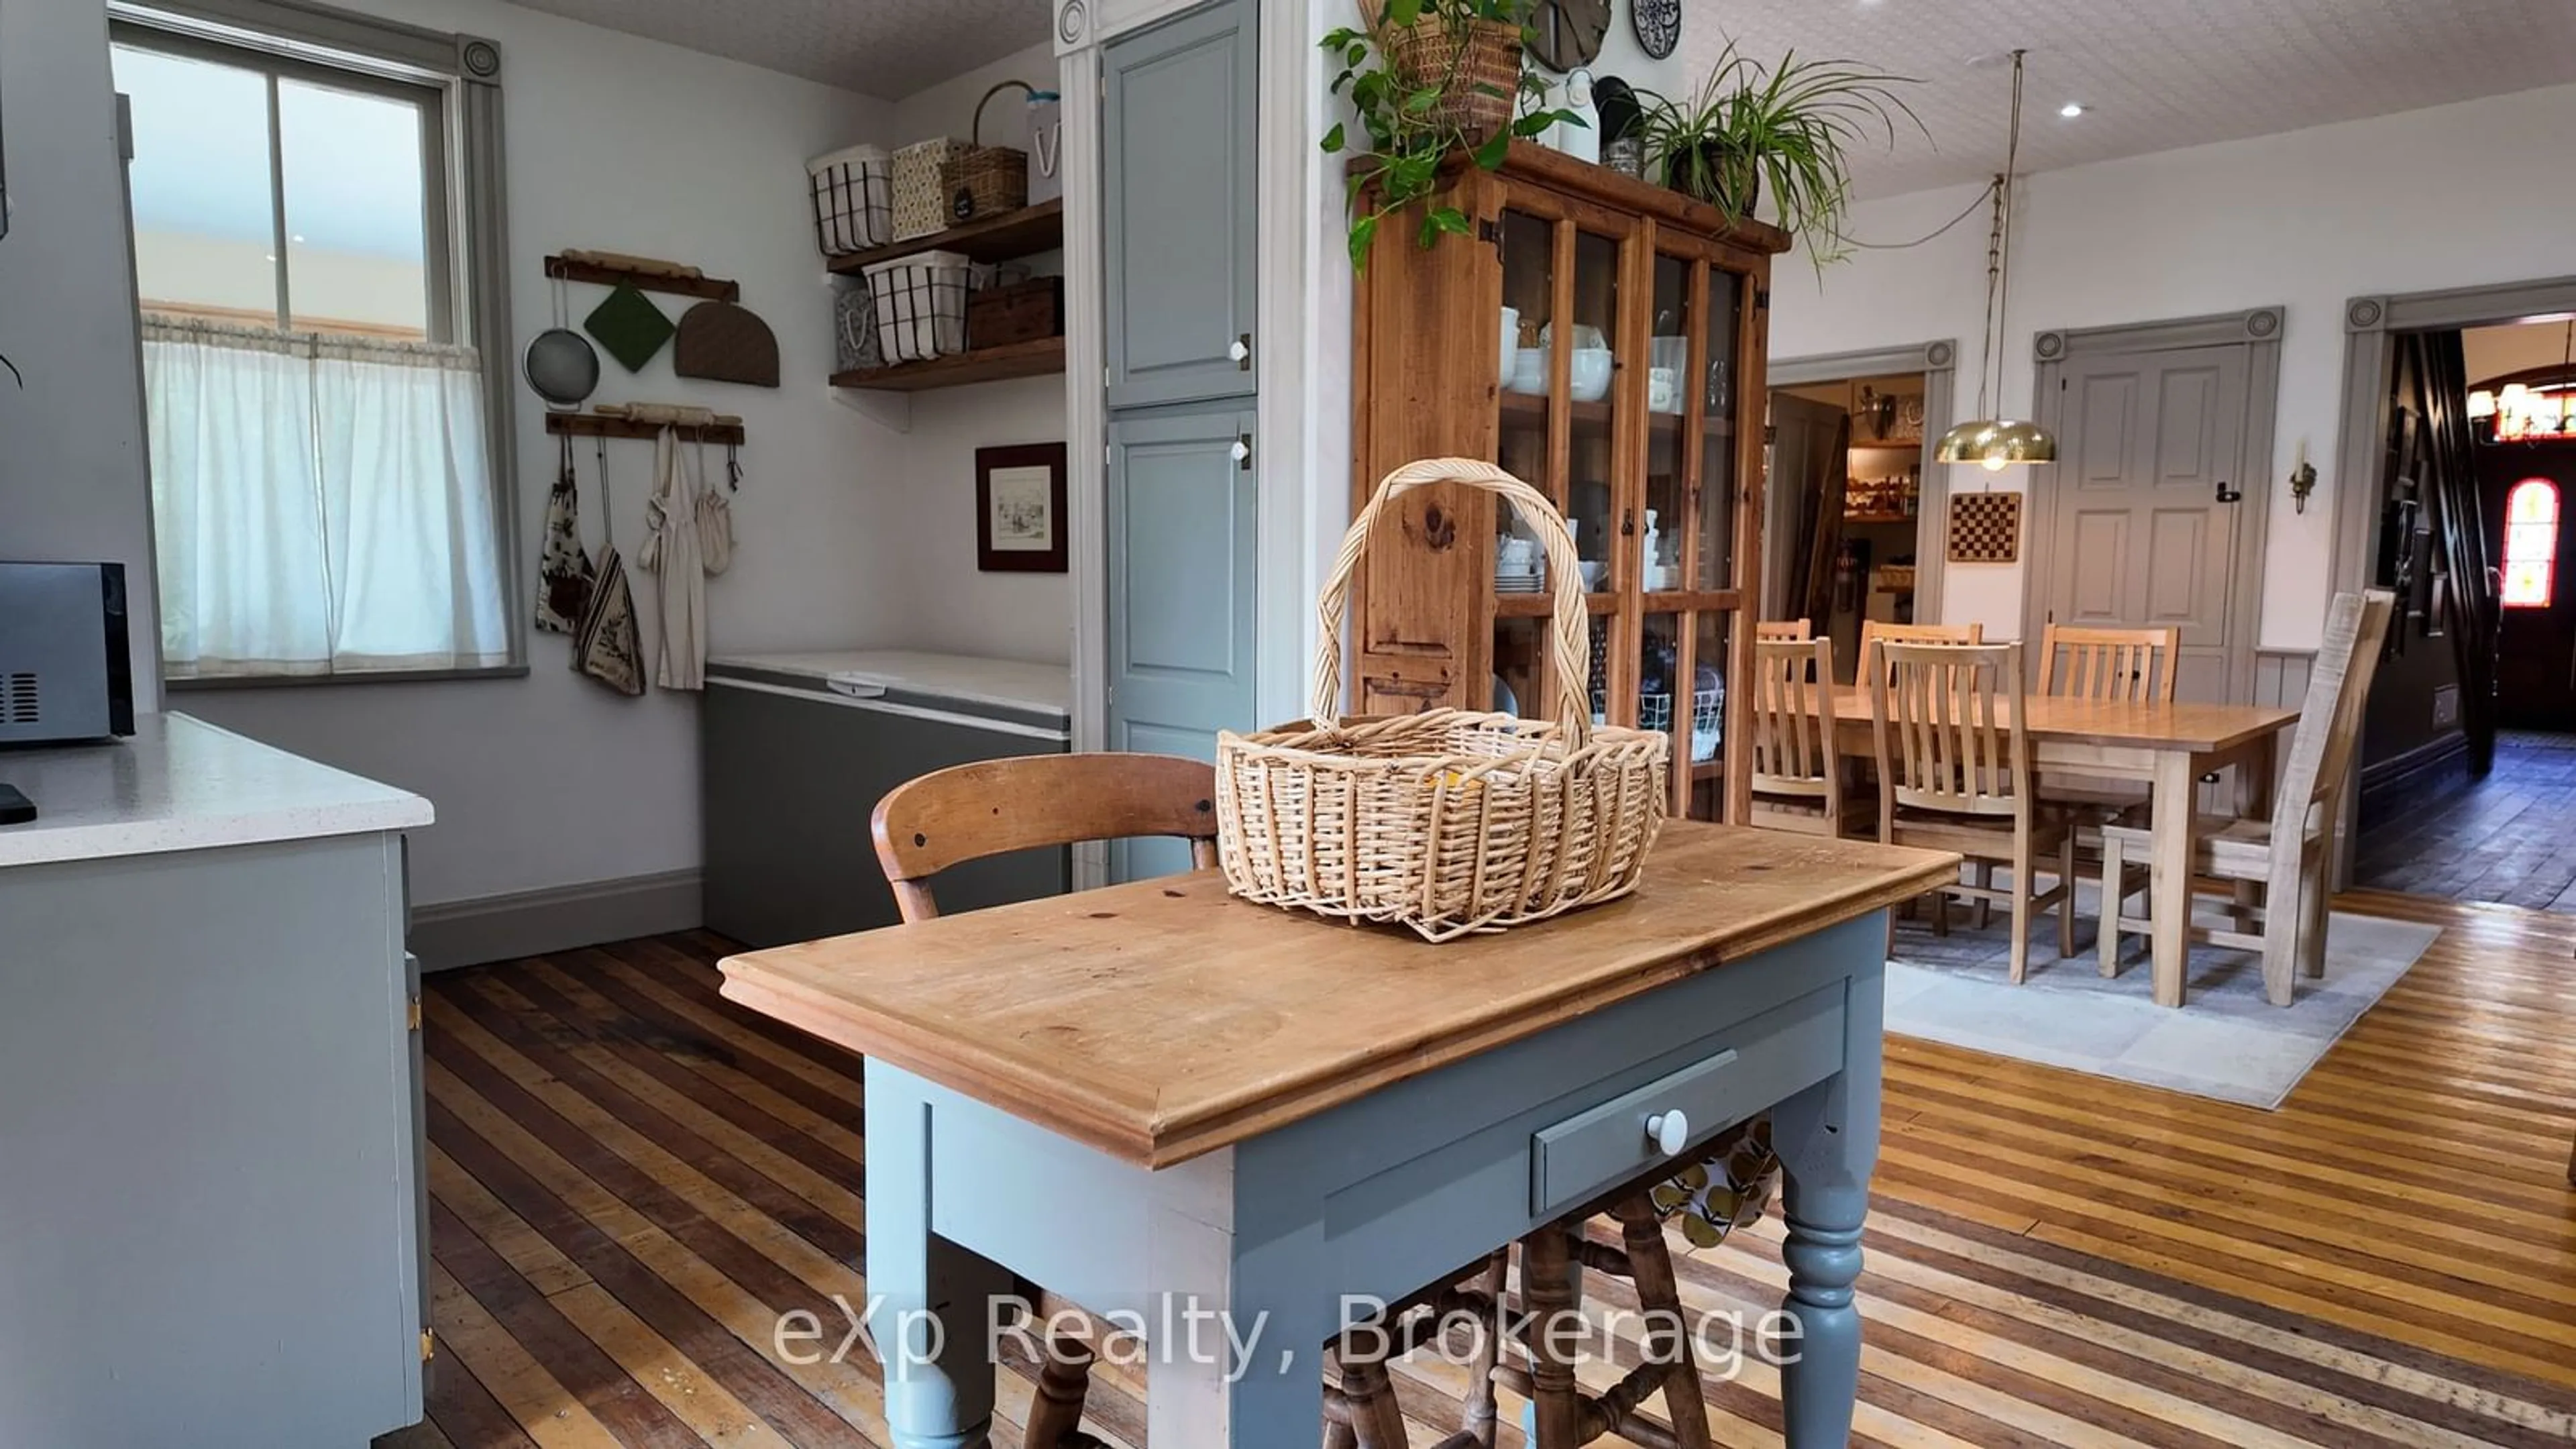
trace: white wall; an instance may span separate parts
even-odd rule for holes
[[[711,646],[719,651],[835,647],[903,642],[911,555],[903,438],[830,401],[824,383],[832,358],[828,283],[814,246],[801,160],[890,128],[879,101],[488,0],[358,0],[362,9],[496,39],[504,54],[514,351],[553,317],[541,256],[571,246],[678,258],[743,283],[743,302],[772,326],[781,342],[783,387],[775,391],[673,379],[666,349],[639,378],[607,359],[597,402],[638,398],[702,403],[746,417],[748,478],[732,505],[739,549],[731,571],[709,582]],[[436,803],[439,821],[413,841],[414,898],[432,903],[693,868],[699,862],[697,698],[658,690],[633,702],[569,671],[566,639],[532,632],[527,679],[195,691],[173,697],[179,707],[294,750],[421,792]],[[521,576],[530,584],[556,452],[533,397],[519,394]],[[651,447],[612,442],[616,538],[630,562],[642,544]],[[589,538],[598,539],[600,493],[586,446],[579,462]],[[650,650],[654,581],[632,573]],[[33,10],[86,9],[96,32],[98,0],[7,10],[15,22]],[[604,294],[572,288],[576,320]],[[13,83],[7,98],[14,115],[37,108]],[[97,317],[117,315],[121,297],[83,308]],[[91,64],[103,88],[106,57],[96,39]],[[655,297],[675,321],[688,299]]]
[[[909,642],[925,649],[1047,662],[1067,662],[1071,656],[1072,598],[1068,574],[984,573],[976,569],[974,452],[978,447],[1066,441],[1066,385],[1062,377],[1046,377],[916,393],[898,497],[914,532],[905,560]],[[898,101],[883,142],[891,147],[943,135],[968,140],[978,102],[995,83],[1009,78],[1053,90],[1058,69],[1051,44],[1041,44]],[[1025,95],[1009,90],[985,107],[984,143],[1029,150]],[[1060,253],[1028,259],[1033,275],[1061,272]]]
[[[2576,85],[2047,173],[2026,180],[2017,208],[2010,332],[2004,344],[2005,410],[2027,417],[2032,406],[2034,331],[2176,318],[2277,304],[2287,306],[2261,629],[2265,646],[2311,648],[2318,639],[2332,572],[2333,499],[2349,480],[2335,476],[2346,298],[2565,275],[2576,212],[2565,192],[2528,179],[2550,171],[2576,127]],[[1956,337],[1962,342],[1960,409],[1974,406],[1987,228],[1979,216],[1920,249],[1864,252],[1818,281],[1800,257],[1782,258],[1775,273],[1772,354],[1789,357]],[[2010,635],[2020,632],[2021,573],[2015,566],[1952,566],[1946,578],[1945,615]],[[1868,241],[1901,241],[1925,234],[1973,200],[1974,187],[1895,198],[1858,207],[1849,232]],[[2322,475],[2306,514],[2294,513],[2286,482],[2301,444]]]
[[[0,5],[0,145],[5,151],[10,226],[0,241],[0,349],[25,377],[23,392],[0,370],[0,560],[121,561],[128,571],[137,708],[155,708],[159,697],[157,630],[131,286],[103,6],[93,0]]]

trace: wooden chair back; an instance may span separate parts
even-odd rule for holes
[[[2038,693],[2098,701],[2171,704],[2175,698],[2180,641],[2180,628],[2099,628],[2050,624],[2045,625],[2039,671]]]
[[[1835,749],[1834,679],[1831,639],[1809,641],[1757,640],[1754,647],[1753,676],[1748,717],[1752,755],[1750,788],[1756,795],[1791,796],[1822,801],[1838,815],[1840,773]]]
[[[1755,626],[1757,643],[1768,642],[1804,642],[1811,638],[1812,624],[1810,619],[1802,617],[1792,620],[1758,621]]]
[[[929,879],[955,864],[1019,850],[1140,837],[1180,837],[1190,841],[1193,866],[1204,869],[1217,863],[1214,767],[1202,761],[1153,754],[1082,753],[1005,758],[955,766],[918,777],[888,793],[873,812],[872,831],[878,856],[906,923],[939,915]]]
[[[2302,838],[2311,809],[2325,802],[2342,783],[2360,732],[2368,694],[2394,611],[2394,594],[2383,589],[2339,594],[2333,598],[2276,800],[2274,840]]]
[[[1981,645],[1983,641],[1983,624],[1947,625],[1907,624],[1869,620],[1862,620],[1858,647],[1859,677],[1864,683],[1875,674],[1885,673],[1885,663],[1879,660],[1874,646],[1881,642]]]
[[[1878,641],[1885,667],[1870,676],[1875,756],[1881,784],[1882,820],[1901,807],[1961,814],[2026,818],[2033,800],[2020,644],[1988,645],[1906,643]]]

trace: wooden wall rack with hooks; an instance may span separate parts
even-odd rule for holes
[[[549,412],[546,416],[546,430],[549,434],[620,439],[655,440],[666,425],[601,414]],[[704,424],[674,423],[678,440],[740,446],[747,442],[744,425],[737,421]]]
[[[740,302],[741,288],[737,281],[610,265],[551,254],[544,259],[545,274],[552,279],[612,286],[626,283],[643,290],[725,302]]]

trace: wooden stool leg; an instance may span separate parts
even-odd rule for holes
[[[1375,1358],[1345,1358],[1342,1363],[1342,1391],[1349,1408],[1349,1425],[1357,1449],[1405,1449],[1408,1439],[1400,1407],[1383,1361]]]
[[[1522,1240],[1522,1296],[1527,1319],[1525,1344],[1530,1362],[1535,1441],[1531,1449],[1575,1449],[1580,1443],[1580,1405],[1574,1364],[1557,1353],[1564,1336],[1572,1336],[1575,1311],[1567,1233],[1554,1225]]]
[[[1048,1355],[1041,1368],[1026,1426],[1024,1449],[1058,1449],[1077,1429],[1084,1409],[1093,1355],[1089,1342],[1070,1336],[1056,1336],[1050,1343]]]
[[[1473,1444],[1488,1449],[1495,1443],[1498,1417],[1495,1377],[1507,1315],[1504,1304],[1509,1259],[1507,1250],[1494,1255],[1479,1280],[1477,1290],[1491,1302],[1491,1309],[1480,1328],[1480,1339],[1469,1367],[1469,1383],[1462,1413],[1460,1434]]]
[[[1346,1420],[1328,1418],[1324,1427],[1322,1449],[1356,1449],[1357,1441],[1355,1433]]]
[[[1662,1391],[1676,1449],[1711,1449],[1711,1432],[1699,1374],[1691,1346],[1691,1331],[1683,1311],[1668,1243],[1659,1217],[1648,1198],[1641,1195],[1614,1207],[1613,1216],[1619,1221],[1640,1305],[1648,1315],[1670,1315],[1675,1357],[1663,1380]]]

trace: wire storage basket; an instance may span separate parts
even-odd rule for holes
[[[1319,602],[1320,629],[1309,722],[1246,735],[1219,734],[1217,773],[1220,860],[1234,895],[1356,922],[1402,923],[1433,942],[1531,923],[1632,892],[1664,819],[1670,766],[1669,736],[1592,724],[1584,699],[1588,649],[1587,617],[1575,545],[1562,519],[1541,493],[1498,467],[1474,459],[1440,458],[1415,462],[1388,475],[1351,525]],[[1412,488],[1451,482],[1499,495],[1541,536],[1553,595],[1549,642],[1553,719],[1444,708],[1376,719],[1340,720],[1341,642],[1350,583],[1381,511]]]
[[[890,155],[879,147],[859,145],[817,157],[807,163],[818,245],[826,257],[849,255],[892,242],[892,167]]]
[[[929,250],[894,261],[870,265],[862,269],[873,306],[879,350],[886,365],[924,361],[967,351],[966,310],[979,268],[964,254]]]

